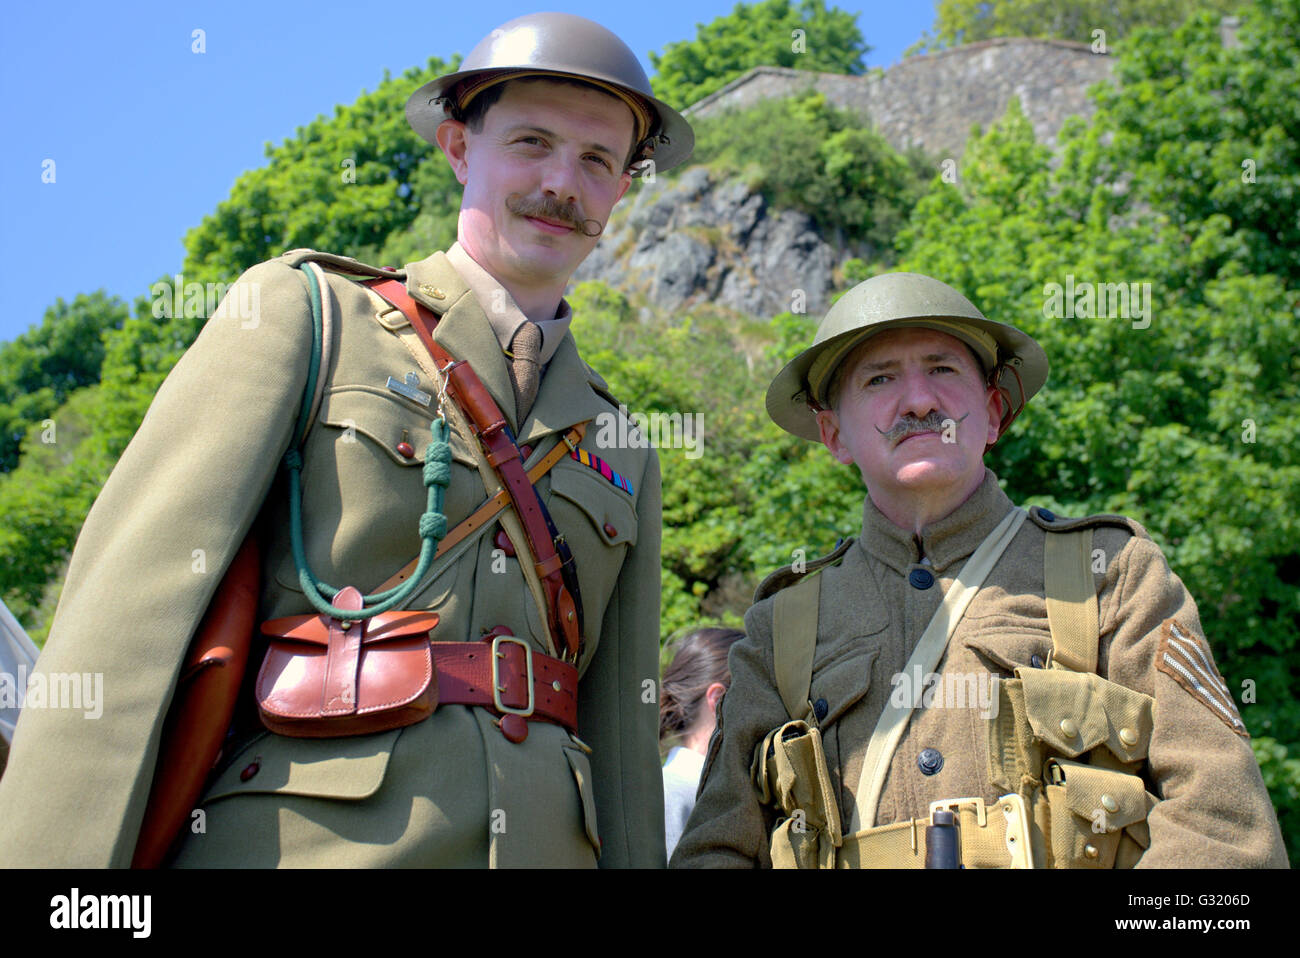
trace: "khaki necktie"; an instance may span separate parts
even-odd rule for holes
[[[540,374],[539,357],[542,340],[542,332],[536,323],[530,321],[524,323],[515,334],[511,344],[513,359],[510,371],[511,382],[515,393],[517,409],[517,424],[521,427],[533,405],[539,388]]]

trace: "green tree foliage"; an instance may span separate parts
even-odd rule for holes
[[[1294,247],[1300,199],[1295,187],[1296,65],[1300,41],[1300,8],[1266,0],[1245,15],[1239,47],[1224,49],[1214,16],[1195,17],[1175,32],[1137,31],[1123,50],[1116,86],[1097,90],[1099,111],[1090,127],[1075,120],[1061,133],[1061,163],[1055,167],[1015,105],[993,130],[968,145],[956,185],[935,182],[900,237],[900,267],[938,275],[969,294],[987,314],[1016,322],[1041,341],[1053,363],[1049,385],[989,459],[1013,499],[1044,502],[1066,513],[1123,512],[1141,519],[1199,603],[1203,624],[1252,732],[1269,744],[1259,748],[1293,855],[1300,851],[1300,778],[1286,752],[1300,739],[1300,707],[1292,693],[1300,659],[1300,519],[1300,454],[1292,427],[1300,413],[1300,328],[1297,304],[1300,270]],[[1068,283],[1151,285],[1146,314],[1068,315],[1051,285]]]
[[[696,39],[669,43],[662,54],[649,53],[656,72],[651,84],[656,96],[679,109],[692,105],[754,67],[763,65],[846,74],[860,74],[864,71],[863,57],[872,49],[865,44],[854,14],[824,4],[824,0],[763,0],[752,4],[738,3],[732,13],[698,25]]]
[[[7,473],[17,466],[22,442],[29,429],[38,428],[74,390],[99,380],[105,349],[103,336],[110,331],[120,329],[127,317],[127,306],[118,299],[99,292],[79,295],[70,304],[60,298],[46,311],[41,325],[0,346],[0,473]]]
[[[903,157],[857,115],[829,105],[822,94],[811,92],[704,119],[698,123],[694,162],[711,164],[722,171],[742,173],[753,188],[761,189],[772,206],[800,210],[809,214],[840,247],[866,246],[878,254],[891,248],[894,236],[922,192],[929,169],[918,153]]]
[[[1223,16],[1243,6],[1243,0],[1065,0],[936,0],[936,21],[923,39],[907,52],[931,51],[998,37],[1030,37],[1059,39],[1091,44],[1097,39],[1092,31],[1103,30],[1106,45],[1127,37],[1140,27],[1174,29],[1195,13],[1209,10]]]
[[[186,236],[185,281],[230,282],[246,268],[290,249],[306,247],[345,253],[367,261],[386,261],[395,255],[394,266],[413,251],[446,247],[453,240],[461,190],[442,154],[416,134],[405,121],[404,105],[413,88],[456,68],[459,59],[446,62],[434,57],[423,70],[409,70],[396,79],[386,76],[375,92],[363,93],[354,104],[336,107],[334,118],[319,117],[277,147],[267,146],[267,165],[240,176],[227,200]]]

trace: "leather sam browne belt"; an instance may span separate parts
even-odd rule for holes
[[[518,743],[527,737],[527,720],[542,720],[558,724],[576,734],[578,673],[575,667],[549,656],[533,651],[524,640],[516,638],[505,627],[497,627],[484,642],[432,642],[437,672],[439,704],[460,704],[484,707],[499,717],[497,723],[508,740]]]
[[[548,625],[557,650],[576,663],[582,646],[582,614],[571,557],[559,554],[547,514],[521,462],[519,449],[510,433],[506,419],[468,362],[454,360],[431,336],[437,317],[409,296],[402,281],[378,278],[363,283],[406,317],[444,376],[448,394],[466,415],[484,451],[486,460],[501,479],[524,529],[547,600]]]

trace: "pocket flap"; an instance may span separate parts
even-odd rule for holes
[[[1035,736],[1063,755],[1073,758],[1103,744],[1124,763],[1140,760],[1147,756],[1153,725],[1154,698],[1101,678],[1095,674],[1056,669],[1018,668],[1014,674],[1022,681],[1026,714]]]
[[[870,688],[872,667],[879,651],[876,647],[851,653],[827,666],[814,666],[814,677],[810,691],[810,698],[814,703],[824,698],[827,708],[825,716],[818,719],[817,725],[824,728],[835,722],[845,712],[860,701]]]
[[[637,538],[637,515],[630,497],[601,476],[584,467],[562,460],[550,472],[552,491],[573,503],[588,516],[597,533],[607,546],[622,544],[635,545]]]
[[[964,641],[966,646],[1010,675],[1018,668],[1040,668],[1044,666],[1034,664],[1034,656],[1038,656],[1039,662],[1045,665],[1052,648],[1050,636],[1043,636],[1012,632],[994,634],[987,633],[968,636]]]
[[[402,729],[394,729],[376,734],[325,739],[303,739],[267,734],[256,740],[240,752],[203,797],[200,805],[231,795],[269,793],[359,801],[374,794],[382,784],[393,746]]]
[[[1114,832],[1144,821],[1158,800],[1146,791],[1144,781],[1139,776],[1059,759],[1051,762],[1064,776],[1066,803],[1072,813],[1093,823],[1093,829],[1097,831]]]
[[[376,443],[397,464],[409,466],[423,463],[431,437],[430,430],[434,415],[433,409],[417,410],[415,403],[376,387],[364,385],[346,385],[332,388],[322,399],[318,420],[324,425],[345,430],[350,429]],[[472,466],[475,462],[474,454],[465,437],[452,430],[450,443],[453,459]],[[410,443],[414,456],[407,457],[396,451],[400,442]]]

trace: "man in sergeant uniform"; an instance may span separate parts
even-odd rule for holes
[[[468,361],[508,420],[529,469],[554,449],[561,455],[535,487],[575,557],[585,624],[576,690],[554,681],[556,696],[577,697],[577,733],[537,713],[510,727],[493,704],[442,704],[423,722],[373,734],[311,739],[259,732],[226,761],[200,801],[202,828],[187,828],[175,862],[184,866],[663,866],[664,850],[656,704],[643,691],[657,677],[661,497],[657,458],[649,448],[597,448],[598,421],[573,451],[559,446],[574,425],[620,414],[604,383],[578,356],[562,292],[646,159],[664,170],[687,159],[694,139],[686,121],[654,97],[634,54],[607,29],[577,16],[538,13],[506,23],[469,53],[460,70],[418,89],[406,107],[413,129],[442,149],[464,188],[456,245],[395,272],[408,294],[439,317],[433,339],[455,359]],[[313,324],[302,260],[320,265],[331,347],[318,410],[303,447],[302,507],[307,564],[319,580],[373,591],[421,550],[417,526],[427,495],[420,476],[439,390],[431,358],[405,316],[358,282],[370,272],[355,261],[298,250],[245,272],[226,303],[259,302],[257,317],[235,307],[211,320],[168,379],[86,520],[40,667],[46,671],[104,673],[104,716],[94,723],[77,712],[29,709],[23,716],[0,792],[0,864],[124,866],[131,862],[155,764],[159,735],[189,638],[238,546],[251,528],[263,542],[260,619],[308,613],[292,552],[286,483],[274,482],[303,398]],[[440,557],[405,605],[439,613],[434,641],[476,643],[501,626],[525,643],[538,671],[553,651],[545,615],[523,570],[508,512]],[[473,436],[450,416],[452,463],[444,511],[451,530],[497,489]]]
[[[895,272],[870,279],[851,290],[826,315],[811,346],[785,367],[767,391],[767,412],[785,431],[824,443],[840,463],[857,465],[866,486],[861,537],[802,569],[783,569],[762,583],[730,660],[732,679],[705,765],[697,804],[673,857],[672,866],[901,867],[1035,867],[1286,866],[1278,824],[1232,696],[1214,666],[1192,598],[1138,522],[1114,515],[1065,520],[1043,509],[1016,510],[982,457],[1047,378],[1047,357],[1033,339],[1012,326],[987,319],[957,291],[929,277]]]

